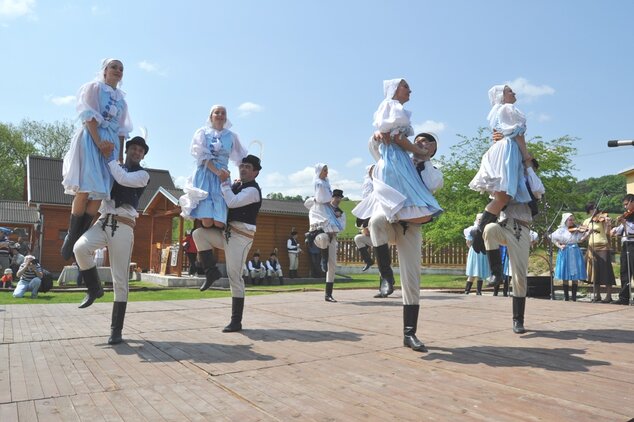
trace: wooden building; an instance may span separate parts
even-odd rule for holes
[[[27,161],[27,202],[29,206],[35,209],[38,214],[39,226],[40,230],[36,234],[38,243],[42,246],[38,257],[44,268],[52,272],[61,272],[64,266],[72,263],[63,260],[60,254],[61,247],[68,228],[71,206],[73,196],[64,194],[62,183],[62,160],[37,156],[28,156]],[[137,263],[143,270],[149,268],[149,258],[151,223],[151,218],[140,214],[135,230],[135,238],[132,261]],[[172,178],[167,170],[147,169],[150,175],[150,182],[141,199],[137,211],[141,214],[153,195],[160,186],[169,189],[175,188]],[[158,222],[155,231],[165,234],[167,241],[171,241],[171,220]]]
[[[289,261],[286,247],[288,238],[293,227],[299,232],[298,241],[304,252],[300,257],[298,272],[299,277],[308,276],[309,270],[309,258],[304,246],[304,234],[308,229],[308,211],[300,201],[284,201],[264,199],[257,220],[257,230],[249,256],[259,250],[262,262],[269,258],[270,253],[277,249],[277,254],[284,273],[287,277]],[[167,220],[171,223],[172,217],[181,219],[178,198],[183,192],[179,190],[159,188],[148,202],[143,214],[155,220],[154,227],[158,227],[157,222]],[[152,258],[152,266],[156,269],[159,260],[156,246],[151,253],[157,254]],[[225,262],[224,253],[220,250],[216,250],[220,262]],[[155,239],[160,239],[160,233],[148,234]],[[182,219],[180,223],[182,229]]]
[[[39,218],[36,209],[29,207],[26,201],[22,201],[0,200],[0,225],[13,230],[13,233],[8,236],[11,241],[17,241],[18,235],[28,242],[32,251],[37,251],[38,242],[35,234],[38,228]]]

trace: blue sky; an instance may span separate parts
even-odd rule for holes
[[[75,118],[73,97],[80,85],[94,78],[102,58],[117,57],[125,64],[123,85],[135,127],[146,126],[151,149],[145,161],[148,167],[168,169],[179,185],[194,169],[189,147],[193,132],[205,123],[211,104],[223,103],[243,144],[262,157],[263,169],[258,179],[265,195],[271,192],[308,195],[312,192],[313,165],[319,161],[329,164],[331,184],[358,199],[365,166],[371,161],[366,142],[372,131],[372,115],[382,98],[382,79],[405,77],[414,91],[408,104],[416,128],[435,131],[440,137],[440,156],[459,140],[455,134],[475,135],[479,126],[485,126],[489,109],[487,90],[494,84],[509,82],[519,96],[517,105],[528,117],[528,135],[550,139],[566,135],[578,137],[575,176],[580,179],[617,173],[634,165],[633,147],[606,148],[607,139],[634,139],[634,107],[630,97],[634,91],[634,57],[632,53],[634,2],[628,1],[399,1],[188,1],[170,2],[122,0],[103,2],[51,0],[0,0],[0,47],[2,52],[0,122],[17,124],[24,118],[46,121]]]

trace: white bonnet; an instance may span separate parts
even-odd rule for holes
[[[396,79],[384,80],[383,83],[384,99],[389,100],[393,99],[393,98],[400,83],[405,78],[398,78]]]
[[[207,126],[212,127],[211,119],[211,115],[215,109],[220,108],[224,108],[226,112],[227,108],[223,105],[219,104],[216,104],[211,107],[209,112],[207,116]],[[225,125],[224,123],[223,129],[228,129],[232,127],[232,124],[228,118],[226,118]]]

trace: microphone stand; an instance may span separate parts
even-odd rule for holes
[[[551,300],[555,300],[554,276],[553,267],[553,243],[550,237],[551,230],[553,225],[556,221],[557,216],[560,214],[565,204],[563,202],[559,208],[555,215],[555,217],[547,227],[546,232],[546,237],[548,240],[549,270],[550,282],[551,296]],[[545,214],[546,222],[547,224],[547,217]]]

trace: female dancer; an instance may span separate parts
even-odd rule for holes
[[[578,244],[586,239],[590,234],[589,230],[579,231],[575,224],[575,217],[570,213],[563,213],[559,228],[550,236],[554,245],[560,249],[557,255],[554,277],[563,281],[564,297],[567,302],[569,299],[569,281],[572,281],[572,301],[576,301],[577,296],[578,280],[586,280],[587,278],[584,260]]]
[[[107,163],[117,158],[122,162],[122,147],[124,139],[128,137],[132,127],[124,92],[118,88],[122,80],[124,67],[120,60],[105,59],[96,79],[82,86],[77,95],[78,100],[77,107],[79,118],[83,123],[82,127],[75,133],[69,149],[64,158],[62,171],[63,179],[62,183],[66,194],[74,195],[68,232],[64,240],[61,252],[63,258],[68,261],[72,256],[75,242],[89,228],[102,200],[109,198],[113,182]]]
[[[238,166],[247,155],[247,151],[241,144],[237,134],[229,130],[231,123],[227,117],[226,107],[214,104],[211,108],[206,126],[197,130],[193,137],[190,150],[192,155],[196,160],[197,166],[193,177],[189,178],[184,189],[185,194],[178,199],[182,210],[181,216],[190,219],[200,219],[204,228],[216,227],[225,228],[228,213],[226,204],[221,193],[220,185],[221,181],[220,177],[223,173],[228,174],[228,159]]]
[[[482,295],[482,291],[483,279],[488,278],[490,274],[488,262],[486,254],[475,252],[472,246],[472,231],[476,229],[483,214],[478,214],[473,225],[465,229],[464,232],[466,243],[469,248],[465,273],[466,273],[467,279],[465,290],[465,294],[469,294],[475,279],[477,282],[477,286],[476,295]]]

